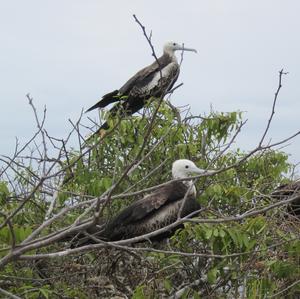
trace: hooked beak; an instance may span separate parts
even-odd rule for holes
[[[183,51],[189,51],[197,53],[197,50],[196,49],[188,48],[182,48]]]
[[[211,170],[206,170],[198,168],[199,167],[195,167],[191,169],[191,173],[198,174],[212,174],[215,172]]]
[[[178,50],[187,51],[189,51],[197,53],[197,50],[192,48],[188,48],[184,47],[184,45],[183,45],[179,47],[178,46]]]
[[[205,172],[205,170],[203,169],[197,168],[199,167],[195,167],[190,170],[190,171],[195,174],[201,174]]]

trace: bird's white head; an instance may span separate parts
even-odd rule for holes
[[[172,166],[172,175],[174,179],[179,179],[188,177],[194,174],[200,174],[205,172],[205,170],[198,168],[192,161],[185,159],[181,159],[175,161]]]
[[[196,53],[198,52],[194,49],[190,48],[186,48],[183,44],[181,45],[175,42],[167,42],[164,46],[163,50],[164,52],[165,53],[171,55],[169,56],[173,56],[175,51],[181,50],[182,51],[191,51]]]

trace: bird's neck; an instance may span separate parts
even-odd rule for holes
[[[174,62],[178,62],[177,59],[177,58],[174,51],[170,51],[166,50],[164,51],[164,55],[166,55],[171,58],[172,61]]]
[[[189,194],[196,196],[196,189],[192,180],[185,180],[180,182],[183,183],[188,189],[189,187]],[[177,175],[173,176],[173,179],[180,179],[184,177],[180,176],[175,176]]]
[[[189,190],[189,194],[192,195],[196,196],[196,186],[195,188],[194,184],[192,180],[188,180],[186,181],[182,181],[182,183],[186,185]]]

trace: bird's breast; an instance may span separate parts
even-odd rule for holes
[[[163,89],[167,88],[174,79],[174,78],[177,74],[179,68],[178,63],[174,62],[171,62],[163,68],[162,67],[161,72],[157,71],[147,85],[142,88],[143,93],[144,92],[149,92],[151,95],[151,91],[159,89]]]
[[[159,209],[157,212],[147,219],[142,224],[144,230],[149,232],[163,227],[168,225],[172,223],[177,220],[179,210],[180,210],[182,204],[182,200],[172,203],[167,205]]]

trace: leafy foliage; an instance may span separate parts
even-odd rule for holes
[[[202,213],[194,219],[223,220],[219,222],[186,222],[169,241],[159,244],[137,244],[141,250],[126,251],[113,249],[105,249],[70,257],[37,261],[20,261],[8,264],[0,273],[1,287],[24,298],[101,298],[126,295],[136,299],[143,298],[161,298],[175,295],[180,298],[266,298],[285,288],[300,279],[299,260],[300,253],[299,220],[287,216],[285,208],[279,207],[234,221],[222,221],[228,218],[242,215],[250,211],[254,211],[274,202],[270,195],[282,182],[286,182],[290,166],[285,153],[268,148],[258,150],[246,159],[247,153],[230,147],[236,134],[241,129],[241,112],[222,113],[212,112],[206,117],[184,116],[165,104],[161,106],[150,130],[151,116],[157,107],[155,101],[140,115],[121,122],[98,146],[94,147],[84,155],[79,151],[67,152],[67,158],[60,161],[61,167],[66,169],[65,180],[59,187],[58,199],[52,213],[56,215],[64,208],[84,202],[105,192],[122,176],[124,169],[133,162],[138,163],[113,191],[113,195],[141,190],[170,180],[170,170],[173,161],[180,158],[192,159],[200,168],[225,169],[217,175],[197,180],[198,199],[203,208]],[[51,185],[58,188],[54,177],[44,188],[38,188],[31,198],[13,218],[11,222],[0,230],[0,256],[6,256],[12,243],[19,244],[29,236],[44,220],[50,204],[47,192],[51,194]],[[14,180],[16,188],[9,188],[8,182],[4,177],[0,183],[1,223],[17,208],[31,190],[32,184],[40,174],[40,167],[20,168]],[[87,208],[83,206],[69,212],[65,217],[55,222],[43,232],[42,236],[59,230],[73,222]],[[104,210],[103,217],[109,217],[136,199],[136,197],[113,199]],[[60,250],[69,244],[59,243],[34,251],[30,253],[46,253]],[[285,295],[300,294],[299,285],[286,290]],[[154,252],[142,251],[146,247],[155,247]],[[90,147],[96,140],[90,140]]]

